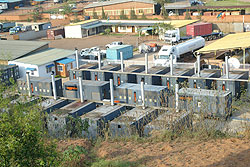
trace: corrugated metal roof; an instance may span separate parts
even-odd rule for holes
[[[70,63],[75,61],[75,59],[67,58],[66,58],[56,61],[57,63],[66,64]]]
[[[144,3],[157,4],[152,0],[110,0],[112,1],[97,2],[92,3],[84,7],[84,9],[97,7],[104,6],[112,5],[121,3],[132,2],[139,2]]]
[[[192,96],[191,95],[209,96],[216,96],[223,97],[228,95],[229,94],[231,93],[229,91],[215,90],[198,89],[195,88],[183,88],[179,90],[179,94],[182,95],[184,94]]]
[[[15,62],[26,63],[24,64],[41,65],[46,64],[52,62],[69,56],[74,54],[74,52],[73,50],[57,49],[53,48],[52,50],[51,48],[44,51],[37,53],[31,55],[26,57],[15,60]]]
[[[167,21],[151,20],[120,20],[112,20],[108,21],[106,20],[102,20],[100,21],[104,24],[102,25],[112,25],[129,26],[153,26],[158,23],[164,23],[173,25],[176,28],[180,28],[185,26],[196,22],[200,20],[171,20]]]
[[[99,20],[97,19],[89,19],[91,20],[87,20],[75,23],[71,23],[71,24],[65,26],[71,26],[80,25],[92,22]]]
[[[183,9],[189,7],[191,7],[191,4],[189,0],[179,0],[181,1],[177,1],[172,3],[165,3],[164,5],[165,9]]]
[[[250,46],[250,32],[246,32],[242,33],[230,34],[222,38],[199,50],[197,52],[203,53],[207,53],[221,50],[226,50],[240,48],[249,48]]]
[[[23,56],[25,56],[44,46],[48,45],[48,42],[27,41],[18,41],[4,40],[0,40],[0,60],[14,60]]]

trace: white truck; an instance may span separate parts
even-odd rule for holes
[[[193,38],[191,37],[193,36],[181,36],[179,28],[172,30],[168,30],[158,38],[160,38],[160,40],[164,40],[166,43],[170,44],[179,43],[183,41],[185,41]],[[203,37],[203,38],[208,41],[211,40],[217,39],[222,37],[223,35],[223,33],[221,32],[210,32],[212,33],[201,35],[199,36]]]
[[[170,56],[173,55],[173,63],[176,63],[177,61],[181,56],[182,55],[189,53],[191,53],[205,46],[205,39],[202,37],[197,37],[193,39],[192,39],[180,44],[171,46],[172,45],[164,45],[158,53],[158,55],[154,57],[154,62],[155,66],[164,66],[169,67],[170,65]]]

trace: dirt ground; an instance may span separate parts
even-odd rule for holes
[[[135,142],[128,142],[122,141],[118,142],[106,141],[97,146],[92,148],[99,158],[104,158],[108,160],[117,160],[135,162],[141,166],[152,167],[164,167],[168,166],[183,167],[196,167],[200,166],[205,167],[212,167],[216,166],[221,167],[248,167],[250,163],[250,140],[244,139],[240,139],[232,138],[230,139],[221,139],[206,141],[196,141],[174,142],[145,142],[141,143]],[[86,140],[81,140],[73,141],[70,140],[66,141],[60,141],[58,146],[64,149],[71,145],[78,145],[82,146],[87,149],[91,149],[90,143]]]

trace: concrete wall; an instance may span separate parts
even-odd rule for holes
[[[243,23],[214,23],[213,26],[213,30],[219,30],[225,33],[236,32],[243,32],[244,28],[243,27]]]
[[[46,37],[47,35],[47,30],[43,30],[41,31],[29,31],[21,33],[18,34],[13,36],[13,38],[21,40],[30,40]]]

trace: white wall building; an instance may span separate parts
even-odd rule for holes
[[[51,48],[44,51],[39,52],[26,57],[21,58],[11,61],[8,62],[8,64],[14,64],[19,66],[19,69],[20,77],[25,77],[26,72],[30,72],[30,76],[39,77],[50,77],[52,71],[55,71],[57,76],[58,75],[66,77],[69,75],[69,70],[75,67],[75,58],[74,51],[70,50],[60,49],[58,49]],[[57,67],[60,66],[60,68]]]

